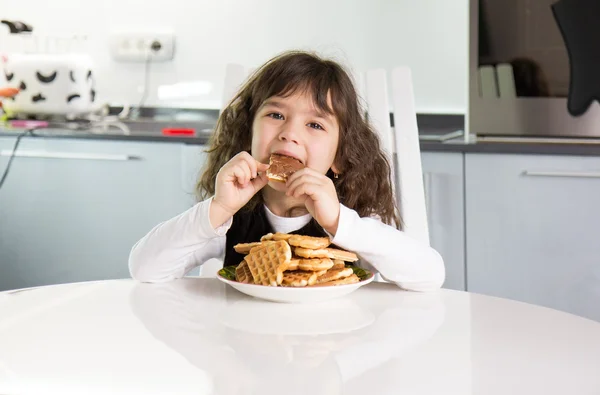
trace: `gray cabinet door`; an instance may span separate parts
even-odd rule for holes
[[[463,153],[446,153],[422,152],[422,164],[430,238],[430,243],[443,257],[446,269],[446,280],[444,284],[444,288],[459,290],[465,290],[464,202]]]
[[[0,191],[0,290],[59,283],[129,277],[127,263],[129,252],[134,243],[158,223],[174,216],[190,207],[192,203],[190,191],[182,175],[182,144],[170,143],[38,138],[25,138],[21,144],[17,153],[30,157],[16,157],[4,186]],[[11,149],[14,139],[0,138],[0,149]],[[1,157],[0,172],[4,169],[7,157]]]
[[[182,185],[183,191],[187,196],[190,207],[198,202],[198,195],[196,191],[198,181],[203,172],[207,156],[205,151],[207,147],[203,145],[183,145],[181,149]]]
[[[600,235],[597,228],[600,223],[600,158],[513,155],[466,154],[467,282],[469,291],[513,299],[566,311],[600,321]]]

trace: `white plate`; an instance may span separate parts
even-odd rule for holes
[[[373,281],[374,277],[373,273],[367,272],[369,276],[354,284],[320,287],[276,287],[242,283],[226,278],[221,275],[219,270],[216,277],[221,281],[231,286],[242,293],[258,298],[275,302],[290,303],[312,303],[324,301],[344,296]]]

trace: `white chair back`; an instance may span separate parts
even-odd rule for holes
[[[379,135],[383,146],[392,166],[392,178],[396,199],[402,219],[405,233],[429,245],[429,235],[422,170],[418,128],[411,73],[410,69],[406,67],[393,68],[391,75],[391,86],[393,106],[393,112],[390,106],[386,71],[381,69],[366,71],[366,97],[368,118],[372,125]],[[390,122],[390,113],[394,114],[394,128]]]
[[[392,179],[395,185],[396,176],[395,175],[396,170],[394,162],[395,143],[390,120],[390,111],[389,96],[386,79],[386,72],[383,68],[366,71],[365,87],[367,110],[367,117],[370,123],[378,134],[384,151],[391,166],[392,172]],[[393,194],[396,196],[396,189]]]
[[[221,107],[221,111],[226,107],[233,98],[247,77],[248,71],[243,65],[237,64],[227,64],[226,66]]]

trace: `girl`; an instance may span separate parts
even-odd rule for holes
[[[378,137],[365,120],[352,81],[342,67],[336,63],[306,52],[288,52],[272,59],[255,72],[221,114],[211,139],[207,164],[198,186],[200,202],[185,212],[158,225],[133,246],[129,259],[129,269],[133,278],[145,282],[163,282],[182,277],[192,269],[212,258],[223,258],[225,266],[239,264],[244,257],[233,250],[235,244],[257,241],[263,234],[278,232],[330,237],[334,245],[358,253],[362,266],[380,273],[383,278],[407,290],[426,291],[440,288],[445,278],[443,259],[435,250],[403,233],[393,198],[390,166],[380,147]],[[271,153],[279,153],[298,158],[306,167],[290,176],[287,182],[269,181],[265,174]]]

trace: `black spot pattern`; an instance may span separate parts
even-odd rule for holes
[[[96,91],[93,89],[92,88],[90,92],[91,102],[94,102],[95,100],[96,95]]]
[[[14,73],[8,73],[6,70],[5,72],[5,76],[8,82],[10,82],[14,77]]]
[[[32,102],[36,103],[39,102],[47,100],[45,99],[47,98],[40,93],[36,94],[38,95],[32,96]]]
[[[19,88],[21,92],[22,91],[26,90],[27,87],[24,81],[21,81]]]
[[[69,72],[70,80],[75,83],[76,81],[74,75],[74,71],[72,70]]]
[[[72,94],[67,97],[67,103],[71,102],[73,100],[82,97],[78,94]]]
[[[38,80],[43,83],[49,83],[55,80],[57,76],[57,71],[55,71],[51,74],[47,76],[44,75],[37,71],[36,74]]]

